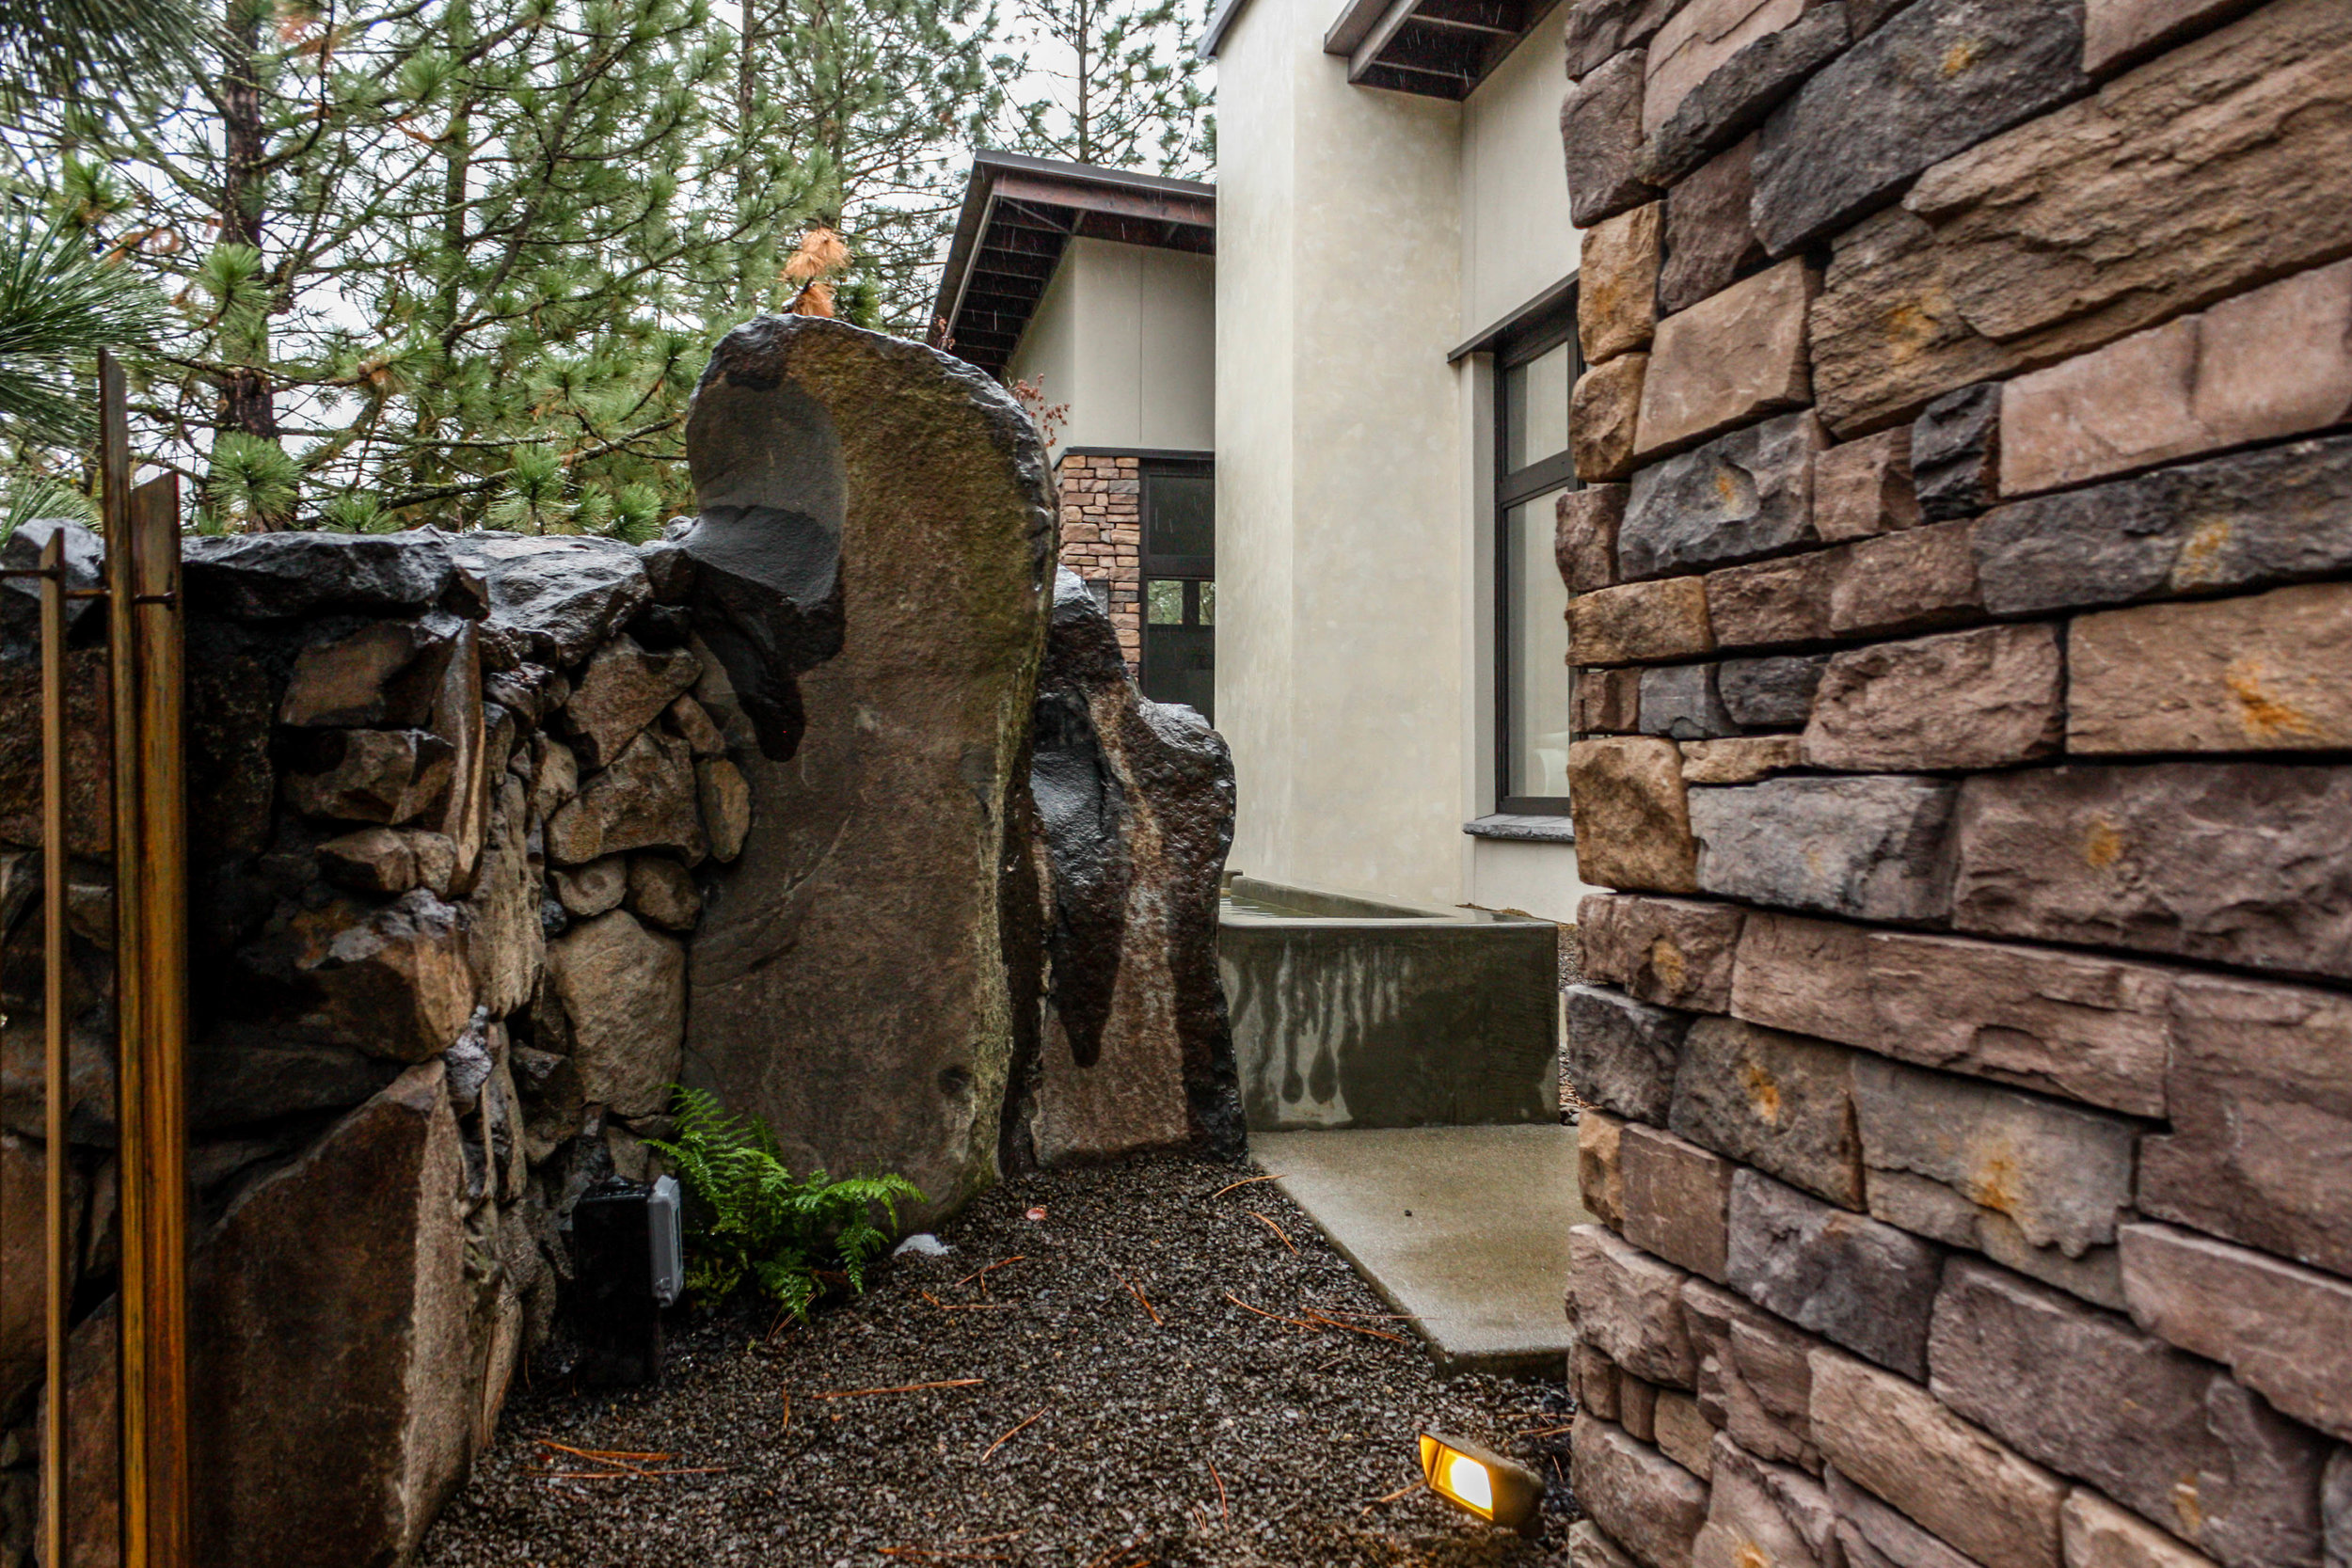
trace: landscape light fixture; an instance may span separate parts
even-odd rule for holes
[[[1481,1519],[1531,1535],[1537,1528],[1544,1483],[1534,1471],[1475,1445],[1439,1434],[1423,1433],[1419,1438],[1422,1471],[1433,1493]]]

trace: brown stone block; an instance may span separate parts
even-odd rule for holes
[[[1659,279],[1659,309],[1668,313],[1678,312],[1730,286],[1741,273],[1760,264],[1766,256],[1749,220],[1755,136],[1751,135],[1719,153],[1672,187],[1665,200],[1664,259]]]
[[[1652,136],[1668,122],[1687,97],[1746,47],[1797,23],[1812,6],[1811,0],[1686,0],[1650,40],[1643,113],[1644,135]]]
[[[1555,557],[1565,584],[1572,595],[1613,586],[1617,582],[1615,561],[1617,532],[1627,502],[1628,487],[1621,484],[1591,484],[1564,492],[1555,505]]]
[[[1578,1163],[1581,1198],[1585,1211],[1611,1227],[1622,1230],[1624,1220],[1624,1185],[1621,1161],[1623,1120],[1589,1106],[1581,1113],[1578,1125]]]
[[[1570,1351],[1569,1363],[1572,1382],[1580,1408],[1604,1420],[1617,1420],[1617,1370],[1608,1358],[1592,1346],[1579,1343]]]
[[[1578,287],[1578,329],[1582,353],[1588,363],[1597,364],[1628,351],[1647,347],[1658,319],[1657,288],[1661,257],[1663,203],[1652,202],[1595,224],[1582,233]]]
[[[1874,636],[1927,629],[1979,618],[1982,608],[1972,546],[1972,521],[1960,520],[1919,528],[1848,546],[1831,592],[1829,610],[1830,630],[1841,637]]]
[[[1821,540],[1839,541],[1870,537],[1916,526],[1922,520],[1911,471],[1909,428],[1900,427],[1828,448],[1818,454],[1814,464],[1814,527]]]
[[[1560,119],[1572,223],[1583,228],[1656,198],[1658,192],[1638,176],[1643,139],[1644,50],[1629,47],[1588,71],[1572,85],[1564,100]]]
[[[1581,901],[1577,927],[1584,972],[1589,978],[1617,984],[1639,1000],[1658,1006],[1717,1013],[1729,1007],[1734,956],[1744,913],[1738,906],[1635,895],[1594,895]]]
[[[1684,1038],[1669,1120],[1674,1132],[1700,1146],[1750,1164],[1850,1210],[1863,1209],[1862,1147],[1856,1137],[1851,1052],[1830,1043],[1775,1031],[1726,1017],[1698,1019]]]
[[[1677,7],[1681,0],[1577,0],[1566,15],[1565,32],[1567,76],[1572,80],[1580,79],[1623,51],[1645,46]]]
[[[1570,1568],[1640,1568],[1633,1559],[1628,1556],[1590,1520],[1581,1520],[1568,1528],[1568,1548]]]
[[[1754,1457],[1729,1438],[1717,1438],[1711,1448],[1709,1516],[1694,1545],[1692,1568],[1826,1568],[1843,1561],[1836,1538],[1836,1517],[1822,1484],[1802,1471]]]
[[[1650,356],[1629,352],[1590,369],[1578,378],[1571,392],[1569,418],[1570,443],[1576,474],[1588,481],[1622,481],[1630,475],[1636,464],[1637,427]]]
[[[1632,1244],[1718,1283],[1724,1282],[1727,1249],[1727,1204],[1734,1166],[1730,1162],[1670,1133],[1637,1123],[1626,1126],[1620,1147],[1624,1189],[1624,1236]]]
[[[2135,1323],[2169,1343],[2228,1365],[2234,1375],[2288,1415],[2341,1438],[2352,1439],[2352,1281],[2169,1226],[2143,1223],[2125,1227],[2121,1239],[2125,1292]]]
[[[1847,1568],[1985,1568],[1982,1564],[1960,1553],[1841,1475],[1833,1465],[1824,1469],[1825,1487],[1837,1520],[1837,1543],[1846,1555]]]
[[[1708,1498],[1706,1485],[1649,1445],[1637,1441],[1620,1429],[1579,1414],[1572,1433],[1572,1485],[1590,1518],[1650,1568],[1692,1568],[1692,1544],[1705,1522]]]
[[[2185,974],[2171,989],[2170,1056],[2167,1093],[2173,1119],[2169,1135],[2151,1136],[2143,1145],[2138,1204],[2148,1212],[2352,1276],[2352,1181],[2345,1179],[2345,1158],[2352,1153],[2352,998],[2336,991]]]
[[[1916,1378],[1927,1375],[1927,1331],[1943,1255],[1938,1248],[1895,1227],[1829,1205],[1753,1170],[1741,1169],[1733,1181],[1727,1273],[1732,1286],[1759,1306],[1883,1366]]]
[[[1796,20],[1756,39],[1714,67],[1652,133],[1644,150],[1640,175],[1656,185],[1669,186],[1698,166],[1706,157],[1756,130],[1807,78],[1844,51],[1851,40],[1847,8],[1843,4],[1811,5]]]
[[[1818,276],[1798,259],[1742,280],[1659,324],[1642,392],[1637,454],[1644,459],[1680,450],[1753,419],[1803,406],[1811,397],[1806,353],[1806,313],[1819,285]]]
[[[2061,1512],[2061,1528],[2066,1568],[2215,1568],[2211,1560],[2088,1489],[2078,1487],[2070,1493]]]
[[[1712,1468],[1712,1446],[1716,1429],[1706,1420],[1692,1395],[1674,1390],[1661,1390],[1653,1416],[1653,1441],[1660,1450],[1703,1481],[1710,1481]]]
[[[2352,261],[2297,275],[2003,385],[2001,395],[2000,487],[2005,498],[2066,486],[2233,446],[2325,429],[2352,415]]]
[[[1627,1373],[1656,1383],[1681,1388],[1692,1387],[1696,1367],[1678,1296],[1686,1273],[1640,1251],[1600,1226],[1580,1226],[1571,1229],[1568,1296],[1579,1339],[1597,1347]]]
[[[1571,689],[1572,729],[1579,735],[1629,733],[1639,729],[1639,697],[1642,670],[1637,667],[1581,669],[1575,673]]]
[[[2087,0],[2083,57],[2084,70],[2095,75],[2152,54],[2187,35],[2252,8],[2260,0]]]
[[[1956,1258],[1946,1272],[1931,1338],[1931,1390],[1943,1403],[2029,1458],[2084,1481],[2233,1568],[2316,1562],[2321,1550],[2313,1506],[2328,1444],[2243,1394],[2219,1369],[2135,1330],[2126,1321],[1979,1261]]]
[[[1861,987],[1877,1027],[1869,1038],[1850,1038],[1904,1061],[1990,1079],[2155,1119],[2167,1115],[2168,1016],[2176,971],[2094,956],[1922,934],[1880,931],[1859,939],[1867,975]],[[1772,972],[1801,985],[1795,967],[1782,961]],[[1851,983],[1851,970],[1823,977],[1822,986]],[[1856,1021],[1854,1033],[1868,1031],[1868,1021]]]
[[[2032,1247],[2058,1247],[2071,1259],[2114,1242],[2118,1224],[2131,1216],[2136,1128],[2118,1118],[1982,1082],[1924,1070],[1865,1053],[1852,1058],[1851,1084],[1862,1152],[1875,1187],[1883,1171],[1924,1179],[2013,1222]]]
[[[1817,689],[1802,747],[1804,763],[1815,768],[1864,771],[1991,769],[2056,753],[2068,720],[2061,699],[2066,667],[2055,628],[2045,623],[1995,626],[1842,652],[1833,657]]]
[[[1753,783],[1802,766],[1801,740],[1797,736],[1756,736],[1693,741],[1682,743],[1682,771],[1686,784],[1708,785]]]
[[[2109,753],[2254,750],[2338,750],[2352,748],[2352,584],[2329,583],[2290,587],[2243,598],[2154,605],[2076,617],[2068,637],[2067,745],[2071,752]]]
[[[1822,1459],[1810,1439],[1810,1354],[1821,1342],[1728,1291],[1693,1278],[1683,1286],[1685,1321],[1698,1356],[1697,1400],[1703,1413],[1749,1453],[1819,1473]]]
[[[1696,892],[1695,853],[1677,750],[1672,741],[1648,737],[1620,737],[1574,741],[1570,748],[1568,769],[1572,811],[1579,827],[1579,875],[1598,885],[1620,889],[1677,893]]]
[[[1842,1479],[1857,1483],[1989,1568],[2060,1568],[2059,1513],[2067,1488],[2061,1480],[1945,1408],[1925,1388],[1826,1348],[1813,1353],[1813,1435]]]
[[[2352,818],[2352,768],[2243,763],[2168,763],[2133,767],[2071,768],[1972,777],[1962,785],[1953,924],[1962,930],[2161,952],[2251,967],[2352,978],[2352,845],[2344,828]]]
[[[1913,412],[1939,392],[2086,351],[2290,270],[2332,261],[2352,248],[2352,203],[2279,198],[2322,169],[2343,166],[2352,150],[2352,12],[2335,0],[2278,0],[2241,21],[2161,55],[2078,102],[2019,126],[1924,173],[1903,203],[1843,235],[1815,316],[1814,372],[1823,418],[1836,430],[1875,428]]]
[[[1705,578],[1710,624],[1721,647],[1761,647],[1822,640],[1831,634],[1830,609],[1836,578],[1850,552],[1842,548],[1818,551],[1709,572]]]
[[[1622,1422],[1627,1433],[1643,1443],[1653,1443],[1655,1439],[1655,1416],[1660,1390],[1657,1385],[1621,1371],[1619,1381],[1619,1402]]]
[[[1766,1026],[1875,1049],[1880,1043],[1880,1022],[1871,1004],[1869,930],[1859,926],[1753,910],[1743,922],[1735,962],[1731,1009],[1733,1015]]]

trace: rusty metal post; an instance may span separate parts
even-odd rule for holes
[[[40,1524],[42,1563],[64,1564],[68,1506],[66,1371],[72,1247],[68,1201],[70,1153],[68,1124],[70,1067],[67,1007],[67,887],[70,847],[66,829],[66,668],[63,530],[57,530],[43,547],[40,559],[40,609],[44,983],[45,1189],[44,1194],[44,1322],[47,1394],[40,1441],[45,1489]]]
[[[144,1178],[151,1161],[144,1041],[149,1032],[145,1005],[145,858],[142,847],[138,660],[135,625],[136,540],[131,526],[130,461],[123,372],[112,356],[101,355],[101,433],[111,735],[112,855],[114,879],[119,1227],[120,1254],[119,1375],[121,1568],[152,1568],[147,1549],[151,1488],[148,1395],[150,1384],[150,1196]]]
[[[143,1162],[135,1182],[142,1190],[142,1315],[146,1336],[144,1389],[147,1562],[153,1568],[185,1568],[191,1557],[187,1432],[186,1176],[187,886],[182,703],[184,680],[178,478],[167,475],[132,492],[128,535],[132,546],[140,826],[137,981],[140,991]]]

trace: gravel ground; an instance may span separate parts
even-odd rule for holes
[[[672,1375],[660,1388],[603,1395],[517,1389],[494,1446],[423,1544],[423,1568],[683,1568],[737,1563],[817,1568],[991,1561],[1055,1568],[1323,1568],[1566,1564],[1568,1401],[1561,1385],[1473,1377],[1439,1382],[1420,1346],[1310,1322],[1315,1312],[1386,1334],[1404,1327],[1270,1182],[1219,1191],[1248,1173],[1202,1162],[1156,1158],[1028,1178],[996,1188],[942,1230],[951,1257],[900,1259],[858,1297],[771,1339],[744,1321],[707,1316],[674,1337]],[[1427,1426],[1489,1446],[1529,1464],[1550,1481],[1542,1537],[1529,1542],[1481,1524],[1420,1491],[1415,1434]],[[630,1463],[673,1474],[609,1480],[561,1479],[617,1467],[574,1458],[547,1444],[670,1456]],[[830,1395],[973,1379],[966,1386]]]

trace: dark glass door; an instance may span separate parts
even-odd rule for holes
[[[1207,459],[1152,459],[1141,470],[1143,608],[1141,689],[1153,701],[1188,705],[1214,723],[1216,582],[1213,467]]]

